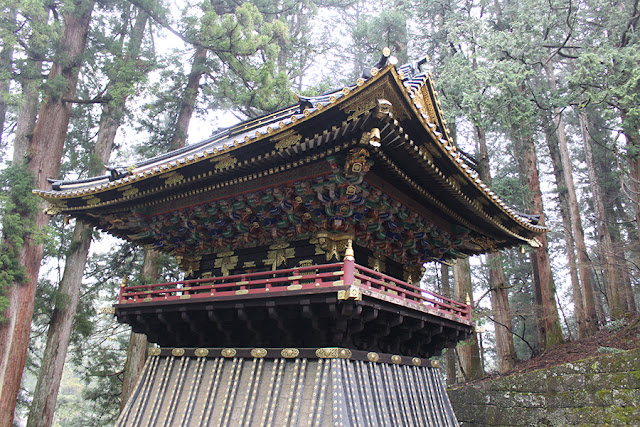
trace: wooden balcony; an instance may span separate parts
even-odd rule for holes
[[[330,264],[157,284],[121,287],[119,301],[115,308],[119,321],[132,325],[134,331],[147,334],[150,341],[163,345],[190,347],[257,347],[295,346],[319,347],[336,346],[393,353],[415,354],[428,357],[469,337],[472,331],[471,312],[469,306],[359,265],[347,257],[343,262]]]

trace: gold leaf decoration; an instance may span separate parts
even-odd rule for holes
[[[233,167],[237,162],[237,159],[233,157],[230,155],[224,155],[224,156],[211,160],[216,162],[214,168],[217,170],[221,170]]]
[[[197,348],[195,351],[195,355],[198,357],[205,357],[208,355],[209,351],[208,349],[204,348]]]
[[[377,353],[373,352],[369,352],[367,355],[367,359],[372,362],[376,362],[379,360],[379,356]]]
[[[343,349],[339,349],[338,356],[341,358],[346,359],[351,358],[352,354],[351,350],[342,348]]]
[[[337,358],[338,356],[338,348],[320,348],[316,350],[316,356],[319,358]]]
[[[148,353],[149,356],[159,356],[161,353],[161,349],[157,347],[151,347],[153,348],[149,348]]]
[[[284,150],[300,142],[302,138],[302,136],[295,132],[288,132],[274,140],[277,141],[274,147],[278,150]]]
[[[298,357],[299,353],[300,353],[298,349],[296,348],[284,348],[286,349],[282,349],[281,353],[282,357],[287,358],[293,358]]]
[[[173,348],[171,354],[176,357],[180,357],[184,355],[185,351],[183,348]]]
[[[391,359],[392,363],[396,364],[400,364],[402,361],[402,360],[401,356],[397,355],[393,355]]]
[[[183,180],[184,178],[182,175],[176,172],[170,172],[168,173],[160,176],[160,179],[164,179],[165,181],[165,185],[167,186],[171,186],[176,184]]]
[[[255,348],[251,350],[251,355],[255,358],[262,358],[266,356],[267,354],[267,350],[263,348]]]
[[[415,356],[412,360],[412,364],[415,366],[421,366],[421,359],[416,357]]]
[[[226,348],[221,351],[222,356],[226,358],[230,358],[235,357],[237,353],[236,349],[230,348]]]
[[[123,192],[123,196],[128,197],[134,196],[135,195],[139,193],[139,189],[135,187],[132,187]]]
[[[95,205],[101,202],[101,201],[98,197],[92,196],[91,197],[86,199],[86,203],[91,206]]]

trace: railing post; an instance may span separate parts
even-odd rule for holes
[[[354,252],[352,246],[352,241],[350,238],[348,241],[344,259],[343,270],[344,273],[343,278],[344,285],[350,286],[354,284],[355,280],[355,263]]]
[[[122,303],[123,301],[123,295],[127,282],[127,277],[125,276],[122,281],[119,291],[118,303]]]

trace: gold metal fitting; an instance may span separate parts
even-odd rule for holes
[[[371,129],[370,134],[369,144],[375,147],[380,147],[381,143],[381,136],[380,131],[378,128],[375,128]]]

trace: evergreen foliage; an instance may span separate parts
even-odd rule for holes
[[[561,0],[433,1],[426,2],[391,0],[382,2],[270,0],[186,2],[176,5],[158,0],[142,0],[133,2],[101,1],[94,13],[67,136],[60,177],[73,178],[90,176],[103,168],[93,151],[103,106],[115,108],[129,102],[115,122],[124,125],[111,162],[118,164],[168,151],[186,95],[194,96],[195,115],[204,121],[228,112],[243,120],[293,103],[293,91],[308,97],[352,82],[379,59],[381,48],[389,47],[401,63],[429,54],[427,65],[439,90],[443,108],[460,148],[477,156],[477,129],[485,131],[491,160],[492,189],[516,211],[529,212],[531,195],[518,172],[518,137],[529,137],[538,149],[551,254],[566,336],[576,336],[573,302],[568,289],[565,237],[559,233],[558,194],[567,188],[554,182],[544,138],[555,130],[558,113],[566,124],[578,195],[601,326],[611,313],[597,224],[599,215],[585,170],[592,166],[600,179],[621,284],[628,281],[632,299],[638,297],[640,246],[638,238],[640,150],[640,53],[637,26],[639,17],[637,1],[586,0],[579,3]],[[0,134],[0,235],[0,314],[7,308],[6,287],[24,280],[24,270],[16,256],[26,238],[46,242],[44,265],[37,292],[28,372],[38,371],[44,336],[55,304],[64,303],[56,290],[66,254],[70,251],[70,225],[56,217],[46,231],[36,230],[31,219],[41,206],[31,192],[35,182],[20,162],[8,163],[5,157],[13,149],[20,149],[16,133],[20,109],[26,101],[41,102],[43,94],[59,98],[69,86],[66,78],[43,80],[60,49],[64,13],[80,2],[54,2],[11,0],[0,5],[0,103],[8,108]],[[141,252],[128,244],[103,240],[110,252],[91,254],[84,277],[83,290],[67,363],[73,372],[65,386],[71,390],[58,402],[58,422],[62,425],[107,425],[117,416],[119,390],[128,330],[98,311],[111,304],[124,277],[140,282]],[[545,344],[538,342],[534,304],[534,279],[529,254],[515,249],[504,252],[504,269],[517,357],[529,358]],[[139,12],[149,14],[150,22],[137,60],[126,59],[128,36]],[[474,268],[475,297],[489,292],[488,267]],[[597,164],[587,165],[581,126],[585,117]],[[479,300],[476,321],[491,324],[487,297]],[[178,278],[174,259],[162,259],[164,279]],[[485,357],[493,358],[493,338],[482,337]],[[184,90],[193,72],[198,76],[197,89],[187,95]],[[439,279],[432,269],[422,281],[433,289]],[[220,119],[209,131],[234,124]],[[21,397],[23,405],[29,405],[29,384]],[[33,82],[37,88],[33,94],[26,89]],[[204,49],[201,63],[193,58]]]
[[[0,254],[0,322],[4,321],[3,313],[8,307],[8,301],[5,295],[6,290],[15,283],[22,283],[25,279],[25,271],[18,258],[19,251],[26,239],[43,239],[42,233],[35,228],[32,218],[34,213],[40,206],[40,202],[32,193],[34,182],[33,177],[22,164],[9,166],[0,172],[0,216],[2,220]]]

